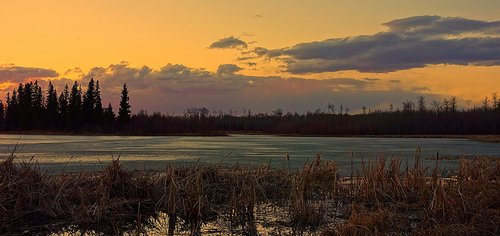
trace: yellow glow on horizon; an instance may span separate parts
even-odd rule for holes
[[[8,82],[3,82],[5,83],[0,83],[0,90],[6,90],[15,85],[15,84]]]

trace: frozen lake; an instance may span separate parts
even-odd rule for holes
[[[407,160],[411,164],[415,156],[416,147],[421,147],[423,158],[435,157],[437,152],[442,156],[480,155],[500,157],[500,144],[475,142],[464,139],[419,138],[385,138],[351,137],[287,137],[268,135],[235,135],[215,137],[167,136],[75,136],[53,135],[0,135],[0,155],[4,158],[12,152],[17,143],[19,144],[16,151],[17,160],[36,160],[42,170],[54,172],[64,171],[97,170],[101,169],[114,158],[119,157],[124,167],[128,169],[163,169],[167,164],[188,165],[198,162],[204,162],[249,165],[269,164],[273,167],[280,168],[299,168],[305,163],[313,160],[317,153],[321,154],[322,159],[334,160],[345,173],[350,171],[351,153],[353,153],[353,163],[358,166],[361,161],[382,155],[389,157],[402,157],[404,166]],[[456,167],[457,161],[448,160],[441,163],[451,168]],[[290,158],[289,164],[284,157],[287,153]],[[435,162],[427,160],[426,164],[430,166]]]

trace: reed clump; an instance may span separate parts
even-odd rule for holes
[[[292,176],[292,189],[289,203],[290,223],[300,229],[310,228],[311,229],[316,229],[325,222],[325,210],[320,202],[331,198],[336,195],[339,188],[338,173],[337,167],[333,162],[320,160],[319,153],[313,163],[307,164],[299,171]]]
[[[434,235],[495,235],[500,233],[500,188],[499,161],[486,158],[476,158],[472,160],[461,159],[456,175],[449,177],[440,176],[439,160],[437,160],[433,169],[423,168],[422,162],[417,156],[413,167],[402,170],[400,159],[394,159],[388,160],[383,156],[363,166],[361,173],[352,180],[354,184],[346,185],[352,188],[352,208],[349,218],[346,223],[324,231],[323,235],[358,235],[401,234]]]
[[[342,177],[334,162],[324,160],[318,155],[314,161],[297,170],[273,169],[268,166],[234,166],[198,163],[191,166],[180,166],[170,165],[159,171],[125,171],[117,158],[100,171],[92,172],[47,174],[38,169],[36,162],[17,162],[13,154],[0,163],[0,234],[42,234],[72,232],[111,235],[147,233],[158,221],[159,217],[166,217],[165,235],[184,233],[200,235],[208,228],[216,228],[218,233],[256,235],[265,227],[279,228],[280,232],[300,234],[306,231],[324,235],[357,235],[402,234],[435,235],[464,234],[471,235],[500,234],[500,161],[482,158],[460,160],[459,168],[450,176],[443,176],[438,159],[433,168],[425,168],[419,156],[415,157],[414,165],[403,168],[401,159],[381,157],[362,164],[361,169],[351,177]]]

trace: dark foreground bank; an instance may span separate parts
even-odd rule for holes
[[[266,166],[249,168],[238,166],[228,166],[201,164],[188,167],[167,166],[163,171],[128,172],[123,170],[119,161],[115,160],[102,171],[49,175],[38,170],[35,163],[17,163],[12,155],[0,164],[0,235],[39,234],[70,232],[101,234],[133,234],[145,232],[171,235],[181,233],[198,234],[202,233],[244,234],[249,235],[278,233],[289,234],[315,233],[320,235],[414,234],[429,235],[499,235],[500,229],[500,161],[481,158],[470,160],[461,160],[457,171],[445,173],[441,169],[438,161],[432,170],[424,168],[417,152],[415,165],[407,166],[398,159],[387,159],[383,157],[364,163],[355,176],[340,176],[335,163],[318,158],[297,171],[271,169]]]

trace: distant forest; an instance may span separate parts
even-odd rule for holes
[[[43,91],[36,81],[19,85],[17,89],[8,94],[6,103],[0,102],[0,130],[6,132],[88,133],[134,135],[218,135],[237,132],[250,133],[301,135],[450,135],[500,134],[500,101],[495,93],[484,99],[481,106],[461,110],[455,97],[441,101],[433,101],[428,104],[424,96],[420,96],[414,101],[403,101],[401,108],[390,108],[386,110],[362,108],[363,114],[350,114],[349,109],[341,105],[337,106],[329,104],[326,111],[318,110],[304,114],[287,112],[277,109],[271,113],[253,113],[249,110],[239,115],[229,112],[211,112],[205,108],[189,108],[181,115],[169,115],[156,112],[151,114],[141,111],[136,114],[131,114],[127,84],[123,85],[118,114],[114,113],[111,103],[105,109],[102,104],[99,82],[90,79],[85,93],[76,81],[71,88],[66,85],[63,91],[58,95],[50,81],[47,91]]]

